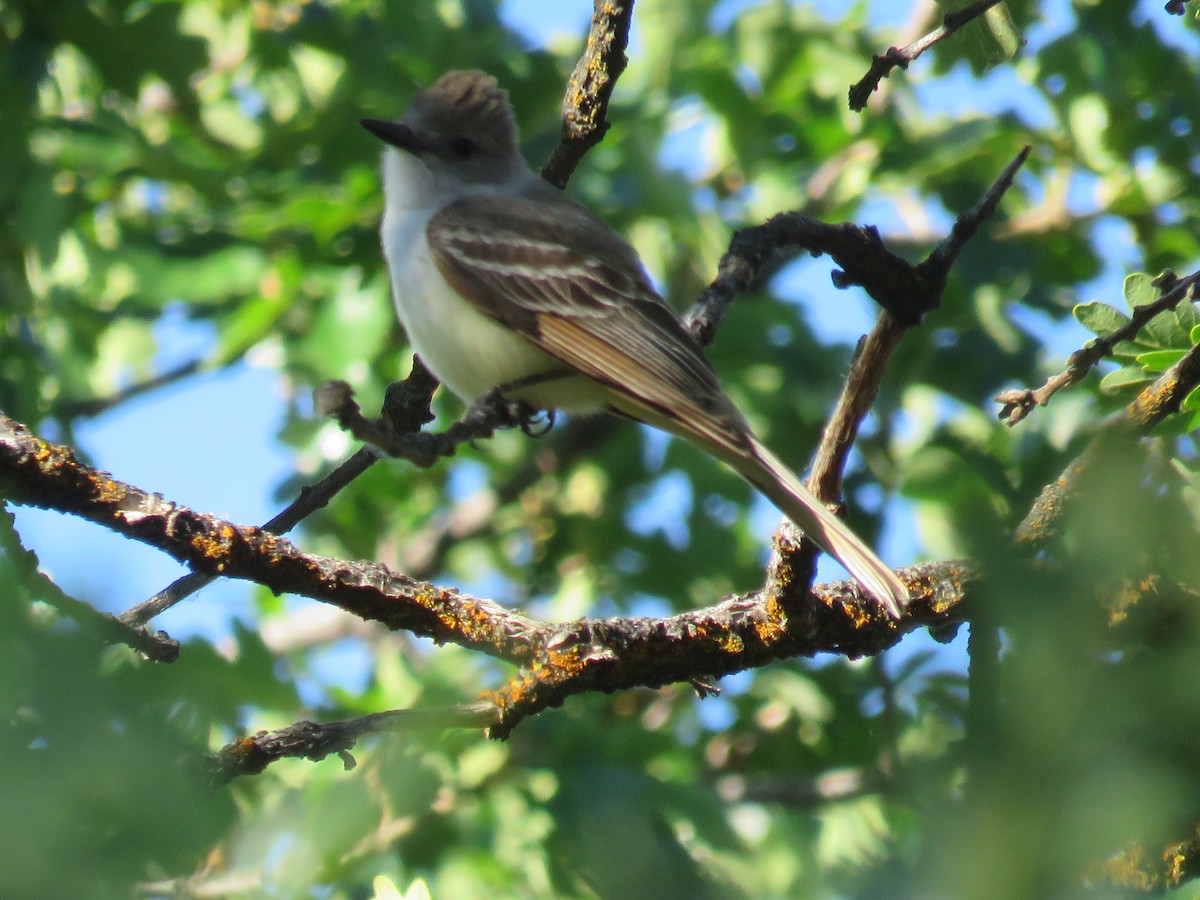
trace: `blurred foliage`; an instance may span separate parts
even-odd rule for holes
[[[875,31],[867,4],[850,4],[840,21],[783,0],[644,0],[637,4],[631,66],[617,86],[610,133],[578,171],[570,189],[632,238],[669,297],[683,307],[712,276],[732,229],[786,209],[877,225],[901,250],[918,259],[1027,142],[1036,150],[999,216],[963,254],[941,306],[898,350],[847,486],[853,524],[869,537],[887,494],[890,526],[928,559],[968,553],[989,575],[972,602],[1004,630],[1004,657],[991,692],[967,698],[962,640],[944,648],[918,634],[881,660],[799,662],[726,679],[722,697],[698,702],[683,687],[579,699],[525,724],[503,745],[469,733],[394,735],[363,742],[351,773],[336,759],[282,764],[213,794],[194,781],[196,756],[244,731],[395,707],[461,702],[508,673],[466,652],[375,632],[315,641],[267,639],[312,606],[259,597],[261,631],[243,626],[222,649],[190,639],[175,666],[150,666],[54,612],[63,598],[4,513],[0,531],[0,896],[107,896],[180,891],[183,878],[206,896],[1029,897],[1074,895],[1086,870],[1134,839],[1162,847],[1200,820],[1198,619],[1194,599],[1171,585],[1199,585],[1196,401],[1151,441],[1102,454],[1057,540],[1032,569],[1007,540],[1034,497],[1084,446],[1097,422],[1196,340],[1197,312],[1187,304],[1118,350],[1125,368],[1109,366],[1011,430],[997,423],[990,398],[1003,387],[1036,385],[1086,339],[1071,319],[1103,332],[1128,318],[1117,295],[1125,271],[1193,271],[1200,262],[1200,43],[1194,19],[1168,16],[1158,3],[1016,1],[883,84],[862,116],[847,112],[846,93],[876,54],[935,26],[919,14],[902,35]],[[512,92],[530,160],[543,161],[556,138],[561,91],[583,38],[534,49],[484,0],[5,0],[0,6],[0,409],[70,442],[81,410],[163,374],[162,322],[180,314],[211,329],[191,372],[225,368],[249,355],[278,367],[290,413],[279,439],[296,449],[297,470],[283,496],[339,460],[329,429],[304,416],[306,391],[326,378],[346,378],[368,403],[408,366],[378,250],[378,148],[356,119],[396,114],[416,89],[451,67],[486,68]],[[734,477],[685,448],[622,424],[566,469],[502,489],[528,470],[529,438],[508,433],[429,472],[378,466],[306,525],[299,541],[313,551],[372,558],[558,617],[685,610],[755,584],[764,559],[762,507]],[[817,290],[809,261],[787,267],[733,311],[710,352],[730,391],[766,439],[799,469],[835,396],[849,347],[817,326],[808,295],[868,310],[865,298]],[[328,674],[346,654],[370,660],[366,687],[350,687]],[[1150,276],[1130,276],[1128,306],[1143,301]],[[1029,42],[1012,60],[1012,22]]]

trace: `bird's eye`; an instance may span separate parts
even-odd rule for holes
[[[477,153],[479,148],[475,141],[467,137],[461,136],[454,139],[452,145],[452,149],[456,156],[463,159],[473,156]]]

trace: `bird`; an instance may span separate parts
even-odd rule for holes
[[[519,151],[517,122],[508,96],[494,77],[478,70],[455,70],[416,93],[399,121],[362,118],[361,125],[385,144],[381,159],[384,207],[380,233],[396,312],[413,348],[437,379],[468,405],[495,390],[536,410],[584,413],[605,410],[657,427],[690,443],[731,467],[825,551],[833,555],[892,618],[899,618],[910,594],[901,579],[759,439],[720,385],[717,372],[667,301],[656,291],[634,247],[597,215],[534,173]]]

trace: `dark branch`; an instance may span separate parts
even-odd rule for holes
[[[132,384],[107,396],[65,401],[57,409],[58,414],[66,418],[97,416],[131,399],[181,380],[201,370],[204,365],[204,360],[199,359],[186,362],[146,380]]]
[[[259,774],[270,764],[284,758],[299,758],[318,761],[332,754],[341,756],[347,769],[354,768],[355,762],[349,752],[360,738],[372,734],[424,729],[485,728],[496,720],[495,708],[487,703],[476,702],[443,709],[391,710],[342,721],[319,723],[304,720],[274,732],[263,731],[231,742],[205,760],[206,780],[215,789],[239,776]]]
[[[1195,297],[1197,284],[1200,280],[1200,270],[1182,279],[1176,279],[1172,273],[1165,273],[1153,282],[1164,292],[1158,300],[1135,308],[1128,323],[1107,335],[1095,338],[1083,347],[1071,354],[1063,371],[1051,377],[1037,389],[1015,389],[1002,392],[996,396],[995,400],[1003,405],[998,417],[1011,426],[1023,420],[1036,406],[1045,405],[1054,394],[1077,383],[1101,361],[1110,355],[1117,344],[1134,339],[1149,322],[1162,312],[1173,309],[1186,300],[1190,301]]]
[[[830,505],[840,502],[844,469],[860,426],[876,399],[886,367],[905,330],[918,323],[925,312],[939,306],[952,263],[985,220],[994,215],[1001,197],[1009,188],[1031,149],[1025,146],[972,209],[958,217],[949,234],[915,267],[886,249],[875,230],[846,224],[829,226],[789,213],[774,236],[786,236],[784,221],[796,226],[792,236],[813,240],[798,245],[813,252],[829,252],[844,269],[834,278],[839,287],[860,283],[884,308],[870,334],[859,343],[839,399],[821,435],[808,484],[819,498]],[[739,232],[721,264],[721,273],[688,319],[703,334],[716,327],[736,292],[755,281],[770,256],[771,225],[783,219],[779,215],[762,227]],[[777,532],[767,578],[767,589],[784,610],[797,611],[806,601],[801,586],[810,582],[815,568],[818,549],[785,520]]]
[[[627,65],[626,50],[632,16],[633,0],[595,0],[593,17],[584,51],[571,76],[563,103],[563,127],[561,139],[541,172],[543,179],[562,189],[585,154],[602,140],[608,129],[607,108],[616,81]]]
[[[39,570],[37,557],[34,553],[21,545],[11,528],[2,528],[0,532],[0,554],[17,572],[20,583],[34,599],[39,600],[94,634],[104,643],[127,645],[152,660],[163,662],[174,662],[179,656],[179,644],[161,632],[151,633],[145,629],[128,625],[63,592],[56,584]],[[11,526],[11,515],[0,511],[0,516],[9,516]]]
[[[546,429],[536,425],[538,413],[529,406],[506,399],[506,393],[519,385],[501,385],[491,390],[470,407],[461,419],[442,432],[426,433],[405,423],[399,428],[390,418],[368,419],[363,415],[348,384],[340,381],[330,381],[320,386],[314,393],[318,413],[331,416],[350,434],[385,455],[406,460],[419,468],[429,468],[441,458],[455,455],[461,444],[492,437],[498,429],[517,426],[531,436],[540,436],[553,422],[553,411]]]
[[[806,251],[816,256],[827,254],[842,268],[832,274],[836,287],[860,286],[902,326],[909,327],[918,324],[924,314],[938,306],[950,267],[967,241],[976,234],[981,223],[994,213],[1000,198],[1010,187],[1017,171],[1027,158],[1031,148],[1026,147],[1018,154],[972,210],[959,217],[950,234],[921,263],[914,266],[889,250],[874,226],[859,226],[851,223],[827,224],[795,212],[780,213],[762,224],[737,231],[718,267],[718,277],[708,286],[687,318],[686,323],[701,342],[708,344],[736,295],[751,288],[781,262]]]
[[[864,109],[870,96],[877,88],[881,80],[888,77],[895,68],[907,69],[908,65],[926,51],[999,3],[1002,0],[979,0],[963,9],[947,14],[939,28],[903,48],[891,47],[881,55],[873,55],[871,67],[861,80],[849,89],[849,103],[851,110],[858,112]]]
[[[943,283],[949,270],[965,246],[977,233],[983,222],[993,217],[1003,196],[1012,186],[1017,173],[1027,160],[1032,150],[1031,145],[1026,145],[1018,153],[989,188],[974,208],[958,217],[950,233],[917,268],[926,279]]]
[[[1196,345],[1180,360],[1153,383],[1142,390],[1119,416],[1109,421],[1070,464],[1060,476],[1043,489],[1014,535],[1019,544],[1039,545],[1057,533],[1057,528],[1068,499],[1074,494],[1082,476],[1092,469],[1095,462],[1112,442],[1132,440],[1147,433],[1168,416],[1178,412],[1185,397],[1200,384],[1200,345]]]

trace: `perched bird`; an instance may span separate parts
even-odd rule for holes
[[[507,397],[544,410],[583,411],[609,409],[668,431],[727,463],[844,566],[896,618],[910,597],[901,580],[758,439],[721,388],[714,369],[668,303],[655,291],[633,247],[598,217],[535,174],[521,156],[512,107],[495,79],[479,71],[452,71],[416,95],[398,123],[364,118],[361,125],[386,143],[382,166],[386,202],[381,234],[396,310],[412,345],[435,376],[464,401],[471,402],[499,386]]]

